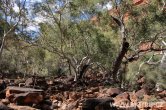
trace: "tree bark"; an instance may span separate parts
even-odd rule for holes
[[[79,77],[78,78],[79,80],[82,79],[84,74],[87,70],[90,65],[89,64],[85,64],[81,69],[81,71],[79,73]]]
[[[117,79],[117,74],[122,62],[123,58],[127,52],[129,47],[129,43],[126,41],[124,41],[122,45],[121,51],[119,53],[113,65],[111,75],[112,73],[113,80],[116,81]]]
[[[1,62],[1,58],[4,46],[5,40],[5,36],[3,36],[0,48],[0,60]]]
[[[118,71],[120,68],[123,58],[127,52],[129,47],[129,44],[126,39],[125,24],[123,22],[123,16],[120,17],[122,18],[118,18],[111,16],[113,19],[118,25],[119,26],[122,40],[121,50],[120,51],[113,64],[111,74],[112,77],[114,82],[117,82],[117,75]]]

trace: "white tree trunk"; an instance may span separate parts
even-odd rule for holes
[[[163,55],[161,59],[161,68],[165,69],[166,67],[166,51],[163,51]],[[166,42],[164,41],[161,42],[166,46]]]

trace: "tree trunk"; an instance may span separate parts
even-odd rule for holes
[[[7,36],[3,36],[3,37],[0,48],[0,62],[1,60],[2,54],[4,46],[5,41],[5,37]]]
[[[114,82],[117,82],[117,75],[118,71],[120,68],[123,58],[127,52],[129,47],[129,44],[126,39],[125,24],[123,22],[123,16],[120,17],[122,18],[119,18],[111,16],[113,19],[117,24],[119,26],[122,40],[121,50],[118,55],[117,58],[116,58],[114,63],[113,64],[111,74],[112,77]]]
[[[72,75],[71,66],[69,61],[68,60],[68,65],[69,71],[69,75]]]
[[[85,74],[87,70],[90,65],[86,64],[81,68],[81,71],[79,73],[79,77],[78,78],[79,80],[83,78],[84,72]]]
[[[118,55],[113,65],[111,74],[113,78],[114,81],[117,81],[117,74],[122,62],[123,58],[127,52],[129,47],[129,44],[125,39],[122,44],[122,46],[121,50]]]

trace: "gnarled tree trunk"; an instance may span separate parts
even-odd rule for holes
[[[120,28],[121,36],[122,40],[121,49],[116,58],[113,64],[111,74],[112,77],[114,82],[118,81],[117,80],[117,75],[118,71],[120,68],[123,58],[127,52],[129,47],[129,43],[127,42],[126,37],[125,26],[123,22],[123,15],[120,19],[112,16],[113,20],[117,23]]]
[[[126,41],[124,41],[122,45],[121,51],[119,53],[113,65],[112,72],[113,73],[111,73],[114,81],[118,80],[117,79],[117,75],[118,71],[120,68],[123,58],[127,52],[129,47],[129,43]]]

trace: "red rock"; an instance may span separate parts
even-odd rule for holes
[[[163,92],[158,93],[158,95],[162,98],[166,97],[166,90],[161,91]]]
[[[150,1],[146,0],[133,0],[133,4],[136,5],[146,4]]]
[[[9,86],[5,89],[9,92],[12,93],[19,93],[32,92],[43,92],[43,90],[39,89],[27,88],[21,87]]]
[[[60,109],[63,110],[67,110],[67,105],[68,104],[64,103],[62,104]]]
[[[139,4],[143,3],[144,0],[133,0],[133,4],[135,5],[139,5]]]
[[[151,49],[152,48],[157,49],[161,49],[161,47],[151,41],[147,41],[145,42],[141,42],[138,47],[139,49],[139,51],[146,51]]]
[[[14,97],[13,102],[17,103],[16,102],[19,104],[36,104],[40,103],[43,99],[43,96],[38,93],[35,93],[31,92],[33,93],[28,92],[30,93],[25,93],[15,94]]]
[[[50,97],[51,100],[63,101],[63,98],[62,94],[59,93]]]
[[[109,97],[109,95],[108,94],[100,93],[100,91],[97,95],[97,98]]]
[[[92,92],[99,92],[99,87],[93,87],[91,88]]]
[[[29,106],[19,106],[14,104],[10,104],[9,107],[15,110],[39,110],[34,108],[33,108]]]
[[[75,110],[82,110],[82,106],[77,106],[79,107]]]
[[[144,97],[142,96],[147,94],[147,91],[144,89],[140,89],[142,90],[139,90],[135,93],[137,97],[142,98]]]
[[[95,98],[97,96],[94,94],[86,94],[85,93],[84,98]]]
[[[150,107],[149,103],[144,101],[140,101],[140,103],[139,101],[137,107],[140,109],[145,109],[145,110],[150,108]]]
[[[100,88],[99,86],[99,92],[102,93],[106,93],[108,89],[101,86]]]
[[[115,103],[113,105],[117,107],[125,107],[130,105],[130,101],[127,99],[123,99],[115,101]]]
[[[166,102],[157,102],[156,104],[152,106],[152,110],[166,110]]]
[[[91,89],[87,89],[86,92],[88,94],[92,94],[93,93]]]
[[[75,101],[73,104],[73,102],[69,104],[68,105],[66,110],[76,110],[74,109],[78,108],[79,103],[77,102],[79,101]]]
[[[113,103],[117,106],[129,106],[130,103],[129,98],[129,93],[125,92],[123,93],[122,93],[118,95],[114,98],[115,103]]]
[[[2,99],[1,102],[6,105],[7,105],[11,102],[7,99]]]
[[[53,85],[54,84],[53,80],[48,80],[45,82],[49,85]]]
[[[117,96],[119,94],[123,92],[118,88],[109,88],[106,92],[107,94],[113,97]]]
[[[142,100],[149,100],[147,99],[151,97],[150,96],[148,97],[146,90],[142,89],[136,92],[137,93],[133,92],[129,93],[131,102],[133,105],[137,105],[138,102]]]
[[[123,93],[122,93],[116,96],[114,99],[120,100],[121,99],[129,99],[129,93],[125,92]]]
[[[7,87],[6,94],[6,98],[9,99],[10,102],[14,102],[17,103],[15,102],[22,104],[31,104],[35,103],[36,104],[42,101],[43,100],[43,96],[42,93],[43,95],[43,90],[36,89],[30,88],[25,88],[19,87],[9,86],[11,87]]]
[[[143,97],[143,101],[148,102],[152,97],[150,95],[146,95],[146,93]]]
[[[79,99],[80,97],[81,99],[81,94],[80,94],[76,92],[71,92],[69,95],[69,99],[71,99],[75,101]]]
[[[135,92],[131,92],[130,94],[129,92],[130,98],[130,99],[133,105],[136,105],[138,101],[138,97],[136,96]]]
[[[97,97],[99,94],[99,92],[94,92],[94,93]]]

